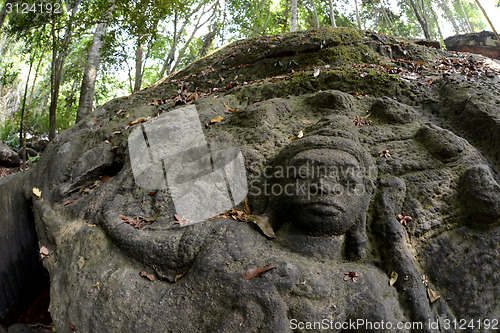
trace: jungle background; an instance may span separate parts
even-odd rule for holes
[[[496,0],[226,0],[135,0],[123,1],[101,0],[35,0],[3,0],[0,4],[0,141],[18,149],[28,142],[53,139],[57,133],[67,128],[110,99],[139,91],[226,44],[238,39],[271,35],[323,27],[349,27],[369,30],[397,36],[441,40],[449,35],[490,30],[499,24],[500,1]]]

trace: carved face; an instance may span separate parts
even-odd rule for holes
[[[292,224],[310,234],[329,235],[341,235],[350,229],[358,219],[359,212],[367,208],[369,197],[366,193],[364,185],[363,173],[360,165],[354,156],[344,151],[331,149],[312,149],[298,154],[291,158],[287,167],[287,180],[283,194],[280,199],[283,212]]]

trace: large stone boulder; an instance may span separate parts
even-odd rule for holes
[[[492,31],[482,31],[478,33],[471,33],[453,36],[449,37],[444,40],[447,50],[454,51],[469,52],[500,60],[500,42]]]
[[[20,164],[20,158],[18,154],[8,146],[0,142],[0,166],[9,167],[18,167]]]
[[[108,102],[72,128],[58,135],[19,185],[34,218],[44,264],[51,274],[51,314],[58,332],[132,332],[284,332],[326,328],[336,331],[438,331],[436,321],[498,318],[500,314],[500,223],[498,219],[500,148],[491,142],[498,142],[500,89],[498,72],[465,55],[436,50],[375,33],[343,28],[299,32],[235,42],[143,91]],[[397,322],[422,322],[422,328],[397,327]],[[456,65],[457,71],[444,70],[443,61]],[[12,224],[13,217],[1,218],[0,224]],[[8,199],[1,197],[0,206],[9,205]],[[3,181],[2,186],[9,189],[14,186]],[[350,322],[363,324],[353,329]]]

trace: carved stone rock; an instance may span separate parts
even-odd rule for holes
[[[417,321],[425,324],[439,320],[499,318],[500,288],[500,207],[498,134],[500,90],[497,77],[461,75],[443,76],[436,64],[442,58],[456,59],[459,55],[399,41],[389,36],[342,28],[303,32],[236,42],[195,63],[156,86],[130,96],[110,101],[91,115],[98,123],[83,121],[61,134],[50,144],[17,193],[31,204],[40,244],[46,246],[52,255],[42,261],[51,274],[51,313],[58,332],[69,332],[71,323],[81,332],[155,331],[190,332],[291,332],[295,324],[309,322],[341,323],[350,321],[379,322]],[[211,170],[198,170],[196,159],[176,156],[176,165],[192,178],[226,172],[220,189],[236,194],[230,154],[222,167],[218,163],[217,142],[229,142],[241,150],[248,184],[248,207],[237,201],[235,210],[268,217],[276,237],[267,237],[255,222],[239,222],[228,213],[191,224],[188,216],[176,216],[176,201],[171,188],[141,188],[133,177],[129,137],[135,128],[144,128],[144,165],[150,165],[155,147],[154,136],[148,137],[148,126],[162,122],[172,109],[170,104],[143,106],[150,101],[172,97],[183,82],[207,96],[194,100],[204,138],[212,153]],[[424,60],[429,72],[401,72],[401,56],[408,68],[416,68]],[[191,189],[190,196],[212,199],[206,185]],[[221,75],[235,81],[229,89],[226,81],[215,94],[213,84]],[[242,273],[255,268],[275,266],[249,280]],[[182,123],[182,118],[172,124],[165,121],[165,133]],[[152,117],[149,121],[127,127],[138,117]],[[358,331],[396,332],[394,327],[379,331],[363,326]],[[12,209],[3,198],[0,203],[12,216]],[[13,218],[0,219],[1,225],[14,224]],[[33,186],[42,190],[41,199],[33,193]],[[4,179],[0,185],[14,191]],[[164,166],[162,175],[168,178],[169,170]],[[399,277],[391,286],[389,281],[395,274]],[[432,327],[423,326],[421,331],[435,331]],[[103,142],[112,139],[115,147]]]

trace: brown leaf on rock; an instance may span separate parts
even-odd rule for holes
[[[401,224],[406,226],[408,221],[411,221],[412,219],[412,217],[408,215],[403,211],[402,212],[402,213],[398,215],[398,219]]]
[[[78,199],[73,199],[65,202],[64,203],[63,205],[66,206],[72,203]]]
[[[247,280],[251,279],[257,276],[262,273],[271,269],[276,268],[276,266],[271,266],[262,267],[258,267],[250,269],[242,273],[243,278]]]
[[[350,272],[344,273],[344,281],[352,280],[353,282],[357,282],[357,278],[359,275],[353,271],[348,271]]]
[[[250,214],[251,212],[250,207],[248,203],[248,197],[246,197],[243,201],[244,211],[246,214]]]
[[[232,109],[228,106],[225,104],[224,105],[226,109],[226,112],[229,113],[233,114],[237,112],[237,108],[233,109]]]
[[[123,221],[123,223],[131,224],[133,222],[130,219],[124,216],[120,215],[117,216]]]
[[[72,332],[76,332],[76,326],[74,324],[70,323],[69,326],[72,331]]]
[[[145,271],[142,271],[138,274],[142,277],[149,279],[150,281],[154,281],[155,280],[155,276],[153,274],[149,274]]]
[[[189,219],[185,219],[185,217],[184,216],[180,217],[179,218],[178,214],[174,214],[175,222],[175,223],[180,225],[181,226],[188,224],[190,221]]]
[[[101,184],[109,180],[110,179],[112,178],[108,175],[102,175],[104,176],[99,176],[99,180]]]
[[[311,121],[307,120],[301,120],[302,123],[306,125],[310,125],[311,123]]]
[[[244,222],[248,222],[248,218],[246,213],[243,211],[237,210],[233,208],[231,208],[225,212],[216,216],[218,218],[230,218],[237,221]]]
[[[47,247],[46,246],[42,246],[39,251],[41,259],[46,259],[44,258],[49,257],[49,251]]]
[[[433,303],[440,299],[441,297],[441,295],[436,292],[436,291],[429,287],[427,287],[427,292],[430,302]]]
[[[260,229],[264,234],[266,236],[270,238],[276,238],[276,236],[273,230],[270,222],[267,216],[263,215],[248,215],[248,220],[255,223]]]
[[[186,274],[186,272],[179,274],[174,277],[174,282],[176,282]]]
[[[149,119],[151,118],[149,117],[140,117],[136,119],[135,120],[128,123],[129,126],[132,126],[140,123],[145,122]]]

